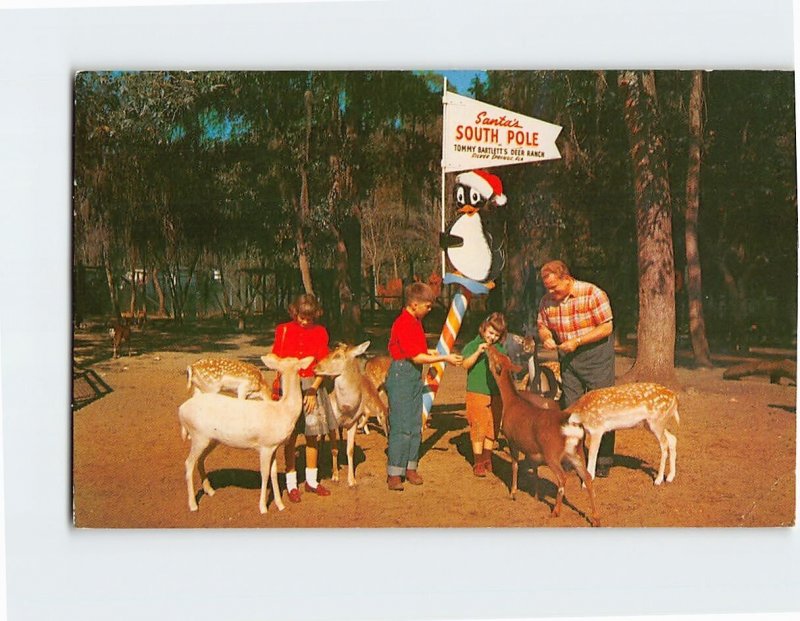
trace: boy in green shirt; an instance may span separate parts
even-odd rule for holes
[[[464,346],[462,351],[463,359],[462,366],[467,369],[466,414],[470,428],[470,438],[474,455],[473,472],[475,476],[484,477],[492,470],[492,462],[493,446],[499,430],[502,412],[502,403],[497,385],[488,367],[488,360],[485,352],[489,345],[495,345],[500,352],[506,353],[505,348],[498,343],[505,338],[507,330],[506,319],[502,313],[496,312],[489,315],[480,325],[478,336]]]

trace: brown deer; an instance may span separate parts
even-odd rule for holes
[[[127,343],[127,355],[130,356],[131,348],[130,337],[131,339],[131,328],[127,320],[128,319],[117,319],[109,330],[109,336],[111,337],[113,350],[112,355],[113,358],[118,358],[121,346]]]
[[[372,383],[376,390],[385,392],[385,381],[393,359],[389,356],[382,355],[376,356],[367,360],[364,366],[364,374]]]
[[[659,443],[661,450],[660,467],[653,484],[659,485],[664,481],[665,467],[668,454],[670,458],[670,470],[666,477],[667,482],[673,481],[676,471],[677,438],[665,428],[667,423],[672,417],[679,424],[678,403],[675,393],[661,385],[650,383],[630,383],[591,391],[582,396],[566,410],[571,423],[581,425],[589,436],[588,443],[588,470],[593,479],[600,442],[604,433],[613,430],[630,428],[644,424],[652,431]]]
[[[352,487],[355,483],[353,455],[356,431],[359,426],[365,425],[368,417],[373,414],[377,417],[385,433],[387,433],[388,408],[381,399],[373,383],[361,370],[357,357],[363,354],[371,344],[369,340],[356,346],[349,346],[342,344],[330,351],[328,355],[315,366],[315,374],[335,377],[331,402],[341,429],[347,432],[348,485]],[[332,435],[331,447],[332,455],[332,481],[338,481],[338,449],[336,442]]]
[[[566,481],[566,474],[562,464],[566,460],[573,466],[578,476],[585,485],[588,493],[591,507],[590,523],[596,527],[599,523],[591,477],[588,472],[583,457],[583,428],[569,422],[569,415],[556,409],[545,409],[534,405],[517,391],[512,374],[521,369],[513,365],[509,357],[499,352],[493,345],[487,349],[490,370],[499,388],[503,405],[501,429],[508,442],[512,463],[511,499],[515,499],[517,489],[519,453],[523,453],[534,465],[533,474],[534,494],[537,494],[538,480],[537,466],[543,461],[557,478],[558,493],[551,515],[556,518],[560,514]]]

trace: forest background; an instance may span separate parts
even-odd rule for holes
[[[75,80],[74,145],[73,318],[142,312],[182,322],[216,315],[239,323],[283,319],[288,298],[302,290],[315,292],[324,302],[327,324],[337,338],[353,341],[363,335],[364,315],[399,306],[397,283],[434,278],[440,270],[441,75],[434,72],[364,71],[302,72],[83,72]],[[697,364],[710,365],[710,351],[746,350],[752,344],[794,346],[796,336],[797,256],[797,208],[793,72],[757,71],[489,71],[474,77],[468,94],[482,101],[561,125],[560,160],[495,168],[510,199],[504,210],[508,264],[485,305],[508,312],[517,331],[529,325],[542,291],[537,278],[538,267],[551,257],[566,260],[577,277],[600,284],[611,296],[619,339],[638,333],[639,344],[652,343],[654,349],[644,374],[651,378],[672,367],[674,347],[691,344]],[[450,192],[455,174],[446,175],[447,221],[454,219]]]

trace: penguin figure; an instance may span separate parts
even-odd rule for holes
[[[456,177],[455,196],[459,216],[444,234],[440,234],[440,245],[446,252],[452,266],[459,274],[476,281],[483,282],[492,281],[500,275],[505,261],[503,249],[502,230],[497,231],[496,223],[498,219],[491,214],[493,208],[505,205],[508,198],[502,193],[502,183],[498,177],[484,170],[475,170],[462,173]]]

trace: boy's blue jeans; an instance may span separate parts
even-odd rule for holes
[[[422,393],[424,387],[421,376],[421,369],[408,360],[396,360],[391,363],[386,382],[389,404],[389,426],[387,475],[392,476],[401,476],[405,474],[406,469],[416,470],[421,440]]]

